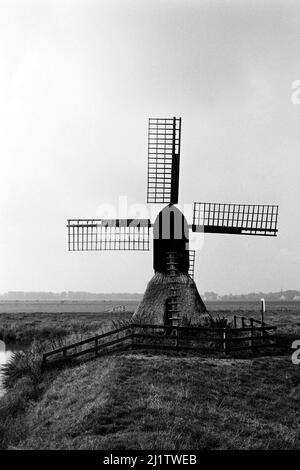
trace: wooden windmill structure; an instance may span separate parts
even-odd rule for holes
[[[68,219],[68,251],[119,250],[131,250],[148,251],[150,247],[150,230],[153,229],[153,260],[154,276],[149,282],[143,298],[133,316],[134,321],[140,320],[145,323],[177,326],[185,321],[190,324],[200,324],[207,316],[207,310],[199,294],[193,278],[195,257],[195,252],[189,250],[189,231],[209,233],[272,236],[277,236],[278,205],[256,205],[195,202],[193,209],[193,221],[190,226],[183,214],[176,206],[178,202],[181,137],[181,118],[174,117],[165,119],[151,118],[148,125],[148,162],[147,203],[167,204],[159,213],[153,224],[149,219]]]

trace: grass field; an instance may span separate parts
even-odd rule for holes
[[[0,301],[0,313],[10,313],[14,314],[29,313],[69,313],[73,314],[82,313],[90,313],[98,314],[109,313],[113,308],[122,305],[129,311],[134,311],[139,301],[131,300],[122,301],[122,299],[118,300],[107,300],[95,301],[28,301],[24,302],[20,301]]]
[[[40,304],[39,306],[30,304],[23,307],[24,311],[14,312],[10,311],[11,305],[6,309],[2,307],[2,311],[0,311],[0,336],[6,343],[18,343],[26,346],[31,343],[34,339],[47,339],[59,336],[64,336],[73,333],[91,333],[108,324],[113,320],[130,318],[135,308],[135,304],[124,304],[128,311],[124,313],[111,312],[112,308],[118,304],[114,302],[91,306],[90,311],[87,311],[90,305],[76,305],[72,313],[72,305],[67,305],[67,311],[60,309],[58,305]],[[34,310],[39,309],[39,311]]]
[[[292,341],[300,338],[300,305],[295,302],[269,306],[266,321],[278,325],[279,336],[286,349],[275,356],[251,357],[247,359],[207,358],[180,353],[120,352],[75,367],[49,371],[43,374],[37,368],[34,354],[26,363],[11,380],[8,392],[0,401],[0,447],[5,448],[12,446],[27,449],[171,449],[177,450],[192,449],[300,449],[300,366],[292,364],[289,349]],[[130,317],[130,313],[111,313],[103,312],[14,313],[2,312],[0,316],[1,334],[28,343],[25,336],[44,338],[84,331],[88,334],[109,325],[109,320]],[[230,316],[234,313],[259,317],[254,305],[220,305],[217,311],[214,304],[210,309],[216,314]]]
[[[108,326],[111,321],[130,318],[138,303],[137,301],[122,302],[110,301],[100,301],[98,302],[28,302],[24,303],[18,302],[1,302],[0,307],[0,339],[4,339],[8,343],[18,343],[24,345],[30,344],[35,339],[47,339],[79,332],[89,334],[97,331],[104,326]],[[267,311],[265,315],[265,321],[278,326],[279,332],[285,335],[295,335],[300,337],[300,302],[269,302],[267,306]],[[235,314],[260,319],[259,304],[252,302],[207,302],[207,308],[214,315],[224,315],[230,319]],[[126,313],[111,312],[117,305],[125,305]]]
[[[300,449],[300,415],[299,410],[300,388],[300,370],[287,358],[262,358],[251,360],[210,359],[172,355],[126,354],[104,358],[53,374],[44,377],[40,398],[26,406],[19,395],[19,406],[23,403],[24,411],[18,414],[11,404],[16,402],[16,389],[5,399],[15,417],[9,420],[5,444],[25,449],[160,449],[177,450],[194,449]],[[29,384],[23,383],[23,394]]]

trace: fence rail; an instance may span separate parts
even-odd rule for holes
[[[253,319],[249,319],[250,326],[246,326],[246,319],[241,316],[241,327],[237,326],[237,316],[233,328],[218,328],[183,326],[172,326],[141,324],[130,324],[84,340],[44,353],[42,359],[43,367],[54,362],[69,361],[84,356],[88,359],[98,356],[100,352],[107,352],[113,350],[115,346],[119,346],[135,348],[174,349],[185,349],[199,351],[210,351],[228,353],[236,351],[262,349],[266,347],[276,346],[276,326],[270,326]],[[261,325],[254,327],[254,322]]]

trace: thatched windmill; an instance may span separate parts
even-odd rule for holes
[[[177,325],[184,321],[191,324],[200,324],[207,316],[207,310],[198,292],[193,276],[195,253],[189,250],[189,230],[196,232],[203,232],[273,236],[277,236],[278,205],[257,205],[210,203],[194,203],[193,222],[190,226],[181,211],[175,206],[178,202],[180,150],[181,143],[181,117],[168,119],[149,119],[148,134],[148,170],[147,203],[168,204],[159,213],[153,225],[149,219],[68,219],[68,247],[70,251],[101,250],[149,250],[149,231],[153,226],[153,261],[154,275],[148,285],[143,298],[133,316],[134,320],[152,324]]]

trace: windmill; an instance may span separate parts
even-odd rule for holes
[[[153,261],[154,275],[148,284],[143,298],[133,316],[135,321],[140,320],[145,323],[176,326],[186,321],[190,324],[200,324],[208,315],[206,307],[199,294],[193,278],[195,257],[195,252],[189,249],[189,231],[196,232],[243,235],[277,236],[278,205],[261,205],[194,202],[193,207],[193,220],[190,226],[178,206],[180,157],[181,141],[181,118],[150,118],[148,124],[148,155],[147,204],[166,204],[152,224],[150,219],[69,219],[67,224],[68,232],[68,251],[121,250],[149,251],[150,247],[150,230],[153,229]]]

